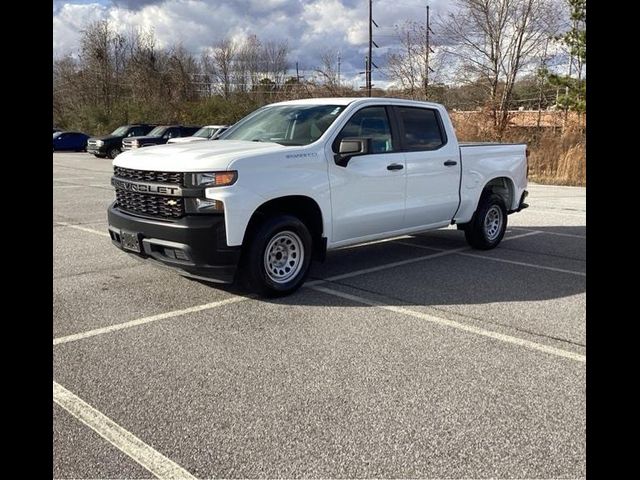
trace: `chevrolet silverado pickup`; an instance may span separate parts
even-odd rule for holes
[[[291,294],[304,283],[312,259],[323,261],[328,250],[455,225],[474,249],[492,249],[501,242],[507,225],[507,215],[527,207],[527,149],[525,144],[459,143],[446,109],[440,104],[388,98],[319,98],[283,102],[264,106],[239,121],[215,141],[149,147],[122,153],[113,161],[115,200],[108,209],[108,231],[115,246],[131,254],[178,270],[181,274],[207,281],[228,283],[238,280],[264,297]]]
[[[191,136],[202,128],[199,126],[167,125],[162,125],[156,127],[145,136],[135,136],[123,139],[122,144],[122,150],[128,150],[135,149],[149,146],[166,144],[171,139]]]
[[[113,159],[122,152],[122,143],[124,138],[136,136],[145,135],[153,129],[156,125],[138,124],[133,125],[126,125],[118,127],[109,135],[98,137],[92,137],[88,139],[87,144],[86,151],[99,158],[103,158],[108,157]]]

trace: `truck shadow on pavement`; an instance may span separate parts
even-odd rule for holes
[[[346,301],[314,289],[314,280],[316,286],[398,305],[463,305],[550,300],[584,294],[586,283],[585,269],[586,251],[585,226],[519,227],[509,227],[504,241],[496,249],[488,251],[468,249],[463,232],[452,229],[434,231],[397,240],[337,250],[329,253],[324,263],[313,262],[305,287],[288,297],[272,299],[264,298],[260,301],[285,305],[331,306],[343,306]],[[239,295],[249,294],[238,286],[217,286],[226,291]]]

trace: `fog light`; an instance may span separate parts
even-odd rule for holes
[[[219,212],[225,210],[222,202],[217,200],[196,198],[196,206],[199,211],[214,211]]]

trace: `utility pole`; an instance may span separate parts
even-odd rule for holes
[[[379,27],[377,23],[373,20],[372,13],[372,1],[374,0],[369,0],[369,40],[367,61],[365,67],[366,79],[366,83],[367,95],[371,97],[372,79],[372,67],[378,68],[376,64],[373,62],[372,55],[372,49],[374,45],[377,49],[379,47],[373,39],[373,25]]]
[[[300,77],[299,72],[298,61],[296,61],[296,76],[297,82],[299,85],[300,81]]]
[[[429,65],[429,52],[433,53],[430,46],[430,33],[432,33],[430,26],[430,8],[428,4],[426,6],[425,46],[425,64],[424,87],[424,92],[425,100],[429,99],[428,98],[428,91],[429,71],[433,71]]]
[[[337,59],[337,85],[339,90],[340,88],[340,82],[341,84],[340,77],[341,57],[341,55],[340,50],[339,52],[338,50]]]
[[[367,96],[371,97],[371,80],[372,46],[373,41],[372,34],[373,19],[372,16],[372,1],[374,0],[369,0],[369,34],[368,55],[366,65],[366,82]]]

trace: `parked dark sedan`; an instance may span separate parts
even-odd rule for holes
[[[145,136],[132,137],[123,139],[122,148],[124,150],[134,149],[148,146],[166,144],[170,138],[191,136],[201,128],[201,126],[167,125],[163,125],[155,128]]]
[[[53,133],[53,151],[85,151],[89,135],[79,132],[62,131]]]

